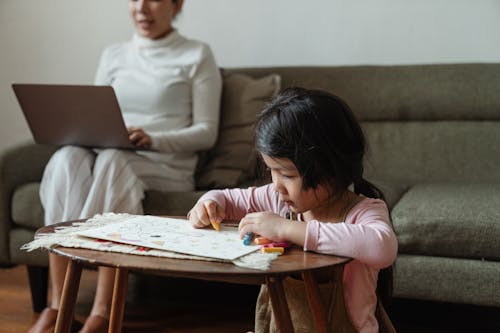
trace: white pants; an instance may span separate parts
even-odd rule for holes
[[[143,214],[142,202],[145,190],[176,191],[188,191],[194,188],[193,182],[177,178],[174,170],[170,170],[169,166],[149,159],[132,151],[112,149],[95,150],[72,146],[65,146],[57,151],[51,158],[45,169],[40,188],[40,198],[45,211],[45,225],[63,221],[88,218],[98,213],[108,212],[138,214]]]

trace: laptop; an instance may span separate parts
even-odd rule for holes
[[[35,141],[42,144],[61,145],[74,145],[99,148],[109,148],[140,149],[129,141],[128,134],[114,90],[111,86],[71,85],[37,84],[13,84],[12,86]]]

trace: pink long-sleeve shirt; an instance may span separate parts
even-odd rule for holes
[[[352,322],[356,329],[361,333],[378,332],[378,323],[375,317],[375,311],[377,303],[376,287],[379,269],[390,266],[394,261],[397,254],[397,239],[390,225],[388,208],[382,200],[366,198],[356,204],[349,212],[344,223],[333,223],[311,220],[307,222],[304,250],[353,258],[354,259],[345,265],[343,278],[345,302]],[[279,201],[279,196],[271,183],[261,187],[253,187],[246,189],[230,189],[209,191],[201,197],[199,201],[214,200],[224,209],[227,219],[241,219],[249,212],[271,211],[283,217],[288,210],[287,206]]]

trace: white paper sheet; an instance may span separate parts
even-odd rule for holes
[[[236,228],[226,226],[222,222],[220,231],[216,231],[211,226],[203,229],[194,229],[187,220],[149,216],[135,216],[122,222],[108,225],[89,230],[78,232],[78,235],[156,249],[225,260],[233,260],[257,250],[260,246],[245,246],[240,238]]]

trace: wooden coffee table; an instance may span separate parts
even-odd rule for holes
[[[285,254],[273,261],[269,270],[264,271],[239,267],[229,263],[194,260],[188,260],[126,254],[74,248],[54,247],[49,252],[68,258],[69,262],[66,273],[61,302],[56,324],[55,333],[66,333],[70,331],[83,266],[104,266],[116,268],[115,278],[108,332],[121,332],[123,319],[128,275],[128,271],[146,272],[174,277],[179,277],[242,284],[267,284],[277,326],[280,332],[285,333],[293,332],[293,328],[282,282],[285,277],[292,275],[301,275],[304,281],[309,302],[318,333],[328,333],[326,312],[320,296],[314,273],[338,265],[341,270],[343,265],[351,259],[348,258],[305,252],[300,248],[294,247],[287,249]],[[59,226],[68,226],[73,222],[64,222],[41,228],[36,233],[51,233]]]

